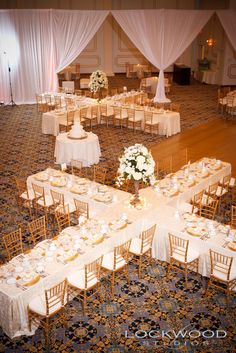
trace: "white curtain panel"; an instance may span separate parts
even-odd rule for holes
[[[232,45],[235,51],[236,49],[236,10],[217,10],[216,12],[226,33],[228,37],[228,38]]]
[[[60,72],[62,70],[75,60],[78,55],[82,52],[98,30],[102,23],[103,23],[109,12],[110,11],[75,11],[53,10],[53,22],[54,44],[56,56],[56,72]]]
[[[54,91],[56,79],[54,57],[52,47],[53,43],[50,17],[51,15],[50,10],[0,10],[0,72],[1,76],[0,83],[0,99],[7,103],[10,101],[9,70],[10,69],[13,98],[16,103],[26,103],[35,102],[35,93],[45,91]]]
[[[115,10],[111,12],[124,31],[139,50],[150,62],[160,70],[156,94],[154,100],[157,102],[169,102],[165,95],[164,80],[164,70],[176,60],[192,42],[209,19],[214,11],[188,10],[171,10],[162,9],[158,10]]]

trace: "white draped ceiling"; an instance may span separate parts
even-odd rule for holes
[[[235,51],[236,49],[236,10],[226,11],[228,10],[218,10],[216,12],[227,35],[234,49]]]
[[[158,10],[146,10],[112,11],[113,15],[126,34],[145,57],[156,67],[160,70],[156,94],[154,101],[159,102],[167,102],[170,100],[165,96],[164,79],[164,70],[176,60],[191,43],[212,15],[213,11],[179,10],[169,10],[162,9]]]
[[[87,45],[110,12],[106,10],[83,11],[61,10],[0,10],[0,100],[7,102],[10,101],[9,74],[11,70],[12,88],[14,99],[17,103],[29,103],[35,101],[35,92],[53,91],[57,89],[57,73],[74,61]],[[111,11],[115,18],[132,41],[147,59],[160,70],[159,79],[155,100],[162,102],[167,101],[164,89],[164,70],[176,60],[191,43],[214,11],[182,10],[163,10],[133,10]],[[236,30],[235,11],[216,11],[234,48],[236,48]]]

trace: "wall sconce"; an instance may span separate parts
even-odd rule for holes
[[[207,45],[210,47],[212,47],[215,43],[216,42],[211,36],[210,38],[206,40]]]

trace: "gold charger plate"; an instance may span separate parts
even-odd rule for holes
[[[228,244],[228,248],[233,251],[236,251],[236,244],[232,242],[231,242]]]
[[[190,228],[186,228],[188,229],[186,230],[189,235],[190,233],[190,235],[198,237],[204,235],[199,232],[199,233],[194,232],[194,229],[197,229],[197,227],[188,227]]]

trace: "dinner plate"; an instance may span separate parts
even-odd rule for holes
[[[201,236],[205,233],[204,230],[204,229],[194,226],[190,227],[189,227],[186,229],[188,234],[192,235],[193,236]]]
[[[48,179],[48,174],[44,172],[40,173],[39,173],[34,176],[35,179],[39,181],[47,181]]]
[[[17,266],[15,270],[16,273],[20,273],[24,271],[24,268],[20,266]]]
[[[16,279],[13,277],[11,277],[7,279],[6,282],[8,285],[12,285],[16,283]]]
[[[67,184],[67,180],[60,180],[56,181],[52,181],[51,184],[52,186],[59,187],[63,187]]]

